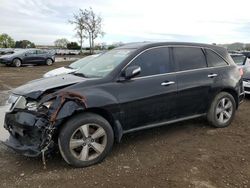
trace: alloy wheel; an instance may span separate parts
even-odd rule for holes
[[[81,126],[72,134],[69,145],[71,154],[79,160],[84,161],[89,161],[94,159],[101,155],[101,154],[104,150],[106,148],[107,142],[107,135],[104,129],[100,126],[96,124],[85,124]]]
[[[218,122],[222,124],[227,123],[230,119],[232,117],[233,111],[233,105],[230,99],[225,97],[221,99],[218,103],[216,107],[216,117]]]

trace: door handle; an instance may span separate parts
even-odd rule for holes
[[[163,82],[162,81],[161,86],[168,86],[176,83],[173,81],[166,81],[168,82]]]
[[[218,74],[210,74],[209,73],[208,78],[213,78],[218,76]]]

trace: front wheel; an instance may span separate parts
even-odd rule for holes
[[[17,58],[12,61],[14,62],[12,62],[15,67],[21,67],[22,63],[20,59]]]
[[[65,124],[59,134],[58,141],[60,152],[64,160],[69,164],[76,167],[86,167],[97,163],[102,161],[112,149],[114,138],[113,130],[109,122],[102,117],[98,115],[90,113],[84,113],[86,114],[81,114],[74,116]]]
[[[208,120],[211,125],[218,128],[222,128],[226,127],[230,125],[234,117],[236,109],[236,103],[234,97],[230,94],[226,92],[221,92],[215,97],[210,107],[207,117]]]

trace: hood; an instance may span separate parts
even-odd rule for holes
[[[20,95],[34,99],[36,99],[42,95],[45,91],[53,89],[65,87],[73,84],[81,82],[87,80],[86,78],[81,77],[70,74],[66,75],[63,75],[54,77],[37,79],[27,83],[13,90],[12,92],[17,95]]]
[[[0,58],[12,58],[13,56],[13,54],[8,54],[0,56]]]
[[[55,69],[48,72],[43,75],[44,78],[55,76],[59,75],[72,73],[76,71],[77,71],[77,69],[73,69],[65,67],[61,67],[56,69]]]

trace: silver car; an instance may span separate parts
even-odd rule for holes
[[[250,53],[249,55],[245,54],[230,54],[235,63],[241,68],[243,69],[243,84],[245,92],[245,94],[250,94]]]

